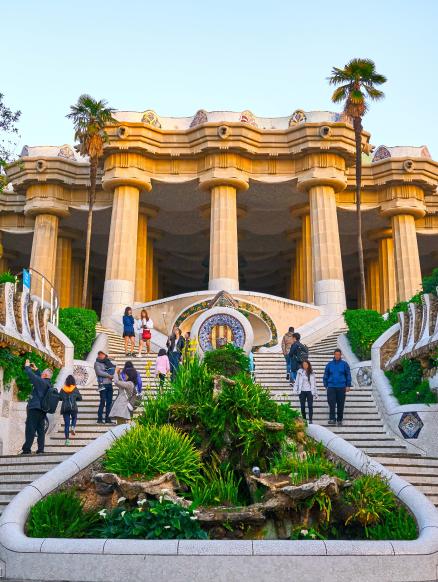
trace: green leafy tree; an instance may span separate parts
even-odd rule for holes
[[[88,283],[92,227],[93,211],[96,194],[97,171],[100,158],[103,156],[103,147],[108,138],[105,128],[109,124],[117,122],[113,116],[115,110],[107,106],[106,100],[95,100],[90,95],[82,94],[76,104],[70,107],[71,111],[66,117],[73,121],[75,132],[75,138],[78,142],[76,149],[81,155],[89,157],[90,165],[90,188],[88,194],[88,212],[85,259],[82,304],[85,309],[88,287]]]
[[[363,301],[363,306],[366,310],[366,293],[362,235],[361,199],[362,151],[361,138],[363,126],[362,119],[368,109],[367,98],[376,101],[384,98],[384,93],[375,86],[386,82],[386,77],[377,73],[374,62],[369,59],[354,58],[347,63],[344,68],[334,67],[328,80],[331,85],[337,86],[332,95],[332,102],[337,103],[344,103],[344,113],[353,120],[353,125],[355,133],[356,153],[356,198],[357,220],[357,245],[361,285]]]
[[[18,136],[18,131],[17,124],[21,115],[21,111],[14,111],[5,105],[3,99],[4,95],[0,92],[0,193],[6,185],[7,181],[4,169],[7,164],[12,161],[13,153],[12,151],[15,145],[13,138],[14,135]]]

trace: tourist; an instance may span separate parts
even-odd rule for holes
[[[286,372],[287,370],[286,379],[290,381],[290,359],[289,352],[290,354],[290,349],[294,340],[293,337],[294,327],[289,327],[288,332],[285,333],[282,339],[282,345],[281,343],[282,350],[286,363]]]
[[[102,351],[99,351],[94,366],[97,379],[100,401],[98,409],[98,414],[97,423],[101,424],[105,423],[110,424],[111,422],[109,415],[112,406],[113,396],[113,385],[112,381],[116,366],[108,357],[106,353]],[[102,418],[105,411],[105,422]]]
[[[22,454],[26,455],[31,453],[32,446],[36,435],[37,437],[37,454],[44,454],[45,440],[45,425],[47,410],[44,410],[44,400],[48,392],[52,388],[51,379],[53,374],[51,369],[47,368],[41,374],[35,365],[26,359],[24,369],[32,385],[32,390],[28,402],[26,411],[27,411],[25,426],[25,441],[22,448]]]
[[[147,311],[143,309],[140,314],[140,318],[137,323],[139,331],[139,346],[138,357],[141,357],[144,344],[146,346],[146,353],[150,355],[151,348],[151,344],[152,330],[154,326],[152,319],[149,316]]]
[[[289,354],[290,378],[290,382],[294,382],[296,378],[298,370],[299,370],[303,361],[308,359],[308,350],[307,346],[301,343],[301,335],[296,332],[292,334],[292,342]]]
[[[155,369],[155,375],[159,380],[159,387],[162,388],[166,379],[170,373],[170,365],[169,358],[165,349],[163,348],[159,350],[156,362]]]
[[[71,434],[74,438],[77,421],[78,409],[77,402],[82,400],[82,396],[77,388],[75,379],[72,375],[68,375],[62,388],[59,394],[59,398],[62,402],[61,407],[61,411],[64,421],[64,425],[65,445],[68,446],[71,444],[70,437],[70,428],[71,430]]]
[[[127,371],[128,369],[132,369],[134,370],[136,375],[135,378],[135,386],[137,394],[141,394],[142,390],[142,379],[140,374],[135,368],[132,362],[130,361],[126,361],[123,369],[121,372],[120,377],[122,381],[127,381],[128,379]]]
[[[125,355],[135,357],[134,350],[135,352],[135,334],[134,327],[135,321],[133,316],[131,307],[126,307],[123,318],[123,334],[125,350]]]
[[[118,386],[118,395],[112,407],[110,414],[110,419],[115,419],[117,424],[122,424],[131,420],[136,400],[136,392],[135,385],[137,373],[133,367],[126,369],[126,381],[121,380],[120,375],[120,369],[116,368],[114,376],[114,383],[117,388]]]
[[[349,364],[342,359],[342,353],[340,349],[335,349],[333,360],[329,362],[326,366],[324,374],[323,383],[327,391],[327,399],[329,407],[329,419],[328,424],[342,426],[343,420],[343,416],[346,393],[351,390],[351,374]]]
[[[185,341],[182,336],[180,328],[174,326],[172,334],[169,337],[167,341],[168,354],[170,365],[171,375],[171,379],[174,380],[179,366],[181,361],[182,353],[185,345]]]
[[[301,408],[302,418],[307,421],[306,410],[306,402],[307,402],[309,413],[309,424],[311,424],[313,420],[313,401],[318,399],[316,383],[316,377],[311,364],[308,360],[304,360],[299,368],[294,385],[294,391],[299,397]]]
[[[248,370],[252,378],[254,379],[255,373],[255,365],[254,354],[252,350],[251,350],[248,355],[249,363]]]

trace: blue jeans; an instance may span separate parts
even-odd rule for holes
[[[297,371],[290,371],[290,381],[293,382],[296,380],[297,375]]]
[[[329,420],[334,421],[342,422],[343,420],[344,407],[346,395],[346,387],[327,387],[327,399],[329,407]]]
[[[285,355],[284,356],[286,364],[286,368],[287,374],[290,374],[291,372],[290,367],[291,363],[291,359],[289,354]]]
[[[72,413],[67,413],[63,414],[64,424],[64,430],[65,438],[69,440],[70,427],[74,430],[76,426],[77,418],[77,412],[70,412]]]
[[[168,355],[169,359],[171,375],[171,379],[174,380],[176,376],[180,363],[181,356],[180,352],[170,351],[169,351]]]
[[[105,420],[109,422],[109,414],[112,406],[113,396],[113,388],[112,384],[104,384],[102,389],[99,391],[100,401],[98,411],[98,420],[99,422],[103,421],[103,413],[105,409]]]

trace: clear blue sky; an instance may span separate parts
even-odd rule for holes
[[[352,57],[369,57],[375,60],[378,70],[388,77],[385,102],[372,105],[363,125],[372,133],[372,143],[376,145],[428,145],[434,158],[438,159],[438,46],[437,38],[438,0],[370,0],[362,3],[340,0],[277,1],[241,0],[194,1],[86,0],[23,0],[19,2],[2,0],[0,44],[2,53],[0,89],[9,105],[22,110],[20,146],[72,143],[72,128],[65,115],[80,94],[86,92],[97,98],[106,98],[114,108],[129,110],[155,109],[162,116],[188,116],[200,109],[251,110],[256,116],[286,116],[296,109],[335,109],[330,102],[331,91],[325,80],[333,65],[342,66]]]

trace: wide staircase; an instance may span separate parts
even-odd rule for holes
[[[371,387],[360,387],[352,390],[347,396],[343,426],[329,426],[331,430],[367,453],[385,466],[416,486],[438,506],[438,458],[423,457],[409,454],[403,442],[387,431],[378,411]],[[79,403],[78,423],[75,437],[71,439],[71,445],[66,447],[62,423],[56,432],[47,439],[46,454],[22,457],[11,455],[0,457],[0,512],[22,488],[107,430],[109,425],[96,425],[99,398],[97,387],[82,389],[83,401]],[[299,401],[286,377],[285,361],[282,353],[256,353],[255,360],[257,381],[269,388],[276,400],[291,402],[293,406],[299,408]],[[328,408],[325,391],[322,387],[322,378],[325,365],[333,356],[339,331],[314,344],[309,345],[309,358],[317,375],[320,398],[314,403],[314,422],[326,426],[328,421]],[[131,359],[142,377],[144,393],[150,397],[154,395],[157,387],[154,372],[156,354],[135,358],[126,358],[122,339],[119,334],[98,326],[97,332],[107,332],[109,356],[121,368],[127,359]]]

